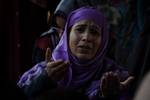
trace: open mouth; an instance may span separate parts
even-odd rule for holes
[[[93,48],[90,48],[92,47],[87,46],[80,45],[79,47],[78,45],[79,48],[87,50],[86,49],[88,50]]]

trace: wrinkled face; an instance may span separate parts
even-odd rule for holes
[[[93,58],[96,54],[99,48],[100,48],[101,40],[102,36],[101,38],[101,29],[98,25],[91,21],[85,20],[83,20],[78,22],[72,26],[69,38],[69,46],[72,53],[74,55],[79,59],[82,60],[89,60]]]

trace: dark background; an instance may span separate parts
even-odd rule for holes
[[[32,64],[32,51],[35,40],[40,34],[48,29],[47,20],[47,11],[50,10],[53,12],[59,0],[53,0],[48,2],[48,4],[49,8],[43,8],[33,3],[28,0],[0,0],[0,37],[1,42],[0,49],[1,54],[0,58],[1,58],[0,72],[0,76],[1,82],[9,81],[16,82],[18,81],[20,77],[27,69],[31,68]]]

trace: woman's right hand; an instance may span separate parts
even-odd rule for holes
[[[49,63],[47,63],[46,71],[48,75],[52,80],[57,81],[63,79],[67,72],[68,67],[69,63],[68,61],[59,60],[55,61],[51,61],[50,59],[51,57],[51,53],[50,48],[47,48],[45,56],[45,60]]]

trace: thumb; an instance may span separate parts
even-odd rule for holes
[[[133,76],[129,76],[126,80],[120,83],[122,88],[122,89],[127,88],[128,88],[131,83],[134,79],[134,77]]]
[[[51,52],[50,48],[47,48],[45,55],[45,61],[49,62],[51,58]]]

